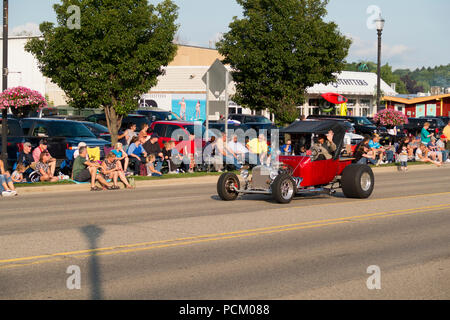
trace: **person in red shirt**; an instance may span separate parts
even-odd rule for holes
[[[34,149],[32,154],[34,160],[36,164],[40,161],[40,157],[41,153],[45,151],[48,152],[48,143],[46,139],[43,139],[39,141],[39,146]],[[54,176],[56,168],[56,159],[52,157],[49,152],[50,158],[48,159],[48,163],[50,170],[51,177],[52,176]]]

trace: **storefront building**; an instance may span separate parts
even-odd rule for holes
[[[383,97],[387,108],[396,110],[401,111],[405,113],[407,117],[415,118],[424,117],[424,116],[429,117],[443,116],[450,117],[450,94],[444,94],[442,95],[438,95],[422,97],[416,97],[411,99],[398,97],[388,96]]]
[[[372,116],[378,111],[376,105],[376,92],[377,76],[375,73],[361,72],[350,72],[344,71],[337,75],[337,81],[328,85],[319,84],[307,89],[307,93],[305,103],[300,107],[300,114],[306,116],[310,115],[329,114],[339,114],[340,105],[333,105],[326,101],[321,95],[328,93],[336,93],[342,95],[348,99],[347,106],[347,115],[358,116]],[[393,96],[397,95],[394,89],[381,80],[381,89],[384,94]]]

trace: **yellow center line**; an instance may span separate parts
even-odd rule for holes
[[[304,229],[315,228],[345,223],[371,220],[381,218],[417,213],[429,212],[443,209],[450,208],[450,203],[446,204],[407,209],[388,211],[340,218],[303,222],[295,224],[284,225],[253,229],[222,233],[203,235],[199,236],[157,241],[104,248],[58,253],[47,255],[0,260],[0,264],[4,264],[0,269],[4,269],[14,267],[31,265],[49,262],[59,261],[70,256],[73,258],[85,258],[93,255],[108,255],[134,252],[185,245],[231,239],[248,237],[260,235],[277,233]],[[23,263],[16,263],[28,261],[38,260],[43,258],[45,260]],[[82,255],[88,253],[88,255]]]

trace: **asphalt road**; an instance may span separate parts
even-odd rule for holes
[[[245,196],[233,202],[221,202],[216,195],[214,177],[209,177],[204,184],[162,186],[96,193],[88,192],[33,194],[0,200],[0,299],[450,299],[450,167],[425,169],[404,173],[394,171],[377,173],[374,195],[368,200],[345,199],[342,194],[300,197],[288,205],[279,205],[266,196]],[[368,266],[378,266],[381,289],[368,290]],[[69,290],[66,284],[74,279],[69,266],[79,266],[81,288]]]

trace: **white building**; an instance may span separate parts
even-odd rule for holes
[[[300,107],[301,114],[307,116],[313,114],[327,114],[321,110],[323,106],[326,108],[331,105],[320,96],[326,93],[336,93],[342,95],[348,99],[347,106],[349,115],[362,116],[371,116],[377,112],[376,107],[377,76],[375,73],[363,72],[350,72],[344,71],[337,75],[337,81],[328,85],[319,84],[307,89],[307,94],[304,105]],[[381,79],[381,86],[382,95],[395,96],[397,95],[396,91],[388,85]],[[335,109],[339,109],[338,105]]]

